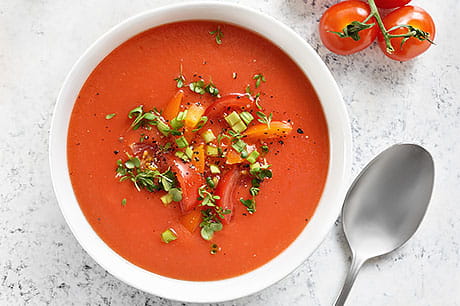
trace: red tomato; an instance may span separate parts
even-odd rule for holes
[[[208,107],[205,112],[205,115],[209,117],[213,117],[217,116],[221,117],[225,113],[229,113],[229,110],[237,109],[238,110],[248,110],[254,107],[254,101],[252,97],[248,94],[244,94],[232,93],[234,94],[229,94],[222,97],[217,100]]]
[[[389,9],[394,8],[401,7],[409,3],[412,0],[375,0],[375,2],[376,6],[380,8]]]
[[[174,158],[172,169],[176,176],[182,191],[182,199],[180,203],[181,208],[183,212],[188,212],[199,204],[198,198],[199,196],[198,191],[199,187],[205,184],[203,177],[198,173],[187,165],[180,161]]]
[[[341,37],[335,33],[331,33],[330,31],[337,32],[342,32],[345,27],[354,21],[363,22],[371,13],[369,6],[364,2],[356,0],[350,0],[337,3],[325,11],[321,19],[319,25],[319,31],[320,37],[324,45],[331,51],[337,54],[344,55],[353,54],[366,48],[376,39],[378,28],[376,24],[371,28],[359,31],[360,39],[356,41],[350,37]],[[371,18],[367,23],[375,23],[375,19]]]
[[[429,39],[433,40],[435,36],[435,25],[430,15],[426,11],[421,8],[413,6],[404,6],[388,14],[383,20],[386,29],[390,29],[393,27],[400,25],[409,25],[415,28],[423,31],[429,33]],[[410,37],[405,43],[401,45],[403,38],[401,37],[390,39],[392,45],[395,50],[393,53],[388,53],[386,47],[383,35],[379,32],[378,39],[379,45],[383,52],[389,57],[395,60],[402,61],[406,61],[415,57],[426,51],[430,47],[431,43],[426,40],[421,40],[415,37]],[[390,32],[391,35],[404,34],[408,32],[408,28],[400,28]]]
[[[236,200],[235,197],[235,189],[238,183],[240,177],[240,173],[239,169],[235,167],[227,172],[220,180],[217,186],[214,194],[220,197],[220,199],[216,200],[216,204],[223,209],[230,209],[232,212],[229,214],[224,215],[224,219],[223,220],[226,224],[230,223],[231,217],[232,217],[234,204]]]

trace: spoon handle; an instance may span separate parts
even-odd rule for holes
[[[363,264],[367,259],[363,259],[353,254],[352,264],[348,273],[341,291],[335,302],[334,306],[343,306],[347,298],[355,280],[358,273]]]

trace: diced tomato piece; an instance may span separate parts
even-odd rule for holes
[[[204,145],[202,144],[200,144],[193,149],[193,153],[191,161],[192,164],[195,168],[197,172],[202,173],[204,172],[205,166],[205,156]]]
[[[159,146],[156,144],[149,143],[145,142],[146,143],[134,143],[130,145],[131,148],[134,155],[138,155],[141,154],[145,151],[149,152],[149,154],[153,155],[157,152],[159,151]]]
[[[217,117],[223,117],[223,113],[228,113],[232,110],[235,109],[248,111],[254,108],[255,104],[254,103],[254,99],[248,94],[242,94],[232,93],[234,94],[229,94],[222,97],[217,100],[208,107],[204,114],[210,118]]]
[[[236,167],[227,172],[221,179],[217,186],[214,194],[220,197],[220,199],[216,200],[216,205],[224,209],[230,209],[232,213],[224,215],[223,222],[226,224],[230,223],[233,213],[234,204],[236,200],[235,197],[235,190],[240,178],[240,170]]]
[[[279,121],[272,121],[269,128],[266,124],[258,124],[250,127],[245,131],[243,135],[248,139],[258,139],[275,138],[285,136],[289,134],[292,130],[292,125],[288,123]]]
[[[198,198],[199,196],[198,191],[199,187],[205,184],[203,177],[197,172],[188,165],[179,160],[174,159],[172,165],[172,169],[175,173],[181,189],[182,191],[182,199],[180,203],[181,208],[183,213],[187,212],[191,210],[196,207],[199,203]]]
[[[165,119],[170,120],[171,120],[176,117],[179,112],[182,101],[183,100],[184,92],[183,90],[179,90],[170,101],[166,106],[162,114]]]
[[[183,215],[180,219],[181,224],[190,232],[193,233],[197,228],[201,222],[202,219],[201,214],[201,210],[199,209],[194,209],[196,210],[192,210],[189,214]]]

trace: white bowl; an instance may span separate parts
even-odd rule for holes
[[[216,302],[234,299],[255,293],[271,285],[285,277],[309,257],[325,237],[339,215],[350,170],[351,150],[351,134],[346,110],[338,87],[326,66],[312,48],[298,35],[288,27],[276,20],[257,11],[233,4],[215,3],[192,3],[169,6],[142,13],[119,24],[100,38],[86,51],[72,68],[65,81],[58,97],[54,112],[50,135],[50,166],[54,189],[62,212],[75,237],[92,258],[111,274],[130,285],[149,293],[169,299],[191,302]],[[293,243],[275,258],[264,265],[246,274],[224,280],[200,282],[178,280],[161,276],[145,270],[124,259],[107,246],[91,227],[82,212],[73,191],[68,170],[66,148],[69,122],[73,106],[81,88],[90,74],[102,59],[123,42],[143,31],[163,24],[185,20],[215,20],[235,24],[258,33],[271,41],[287,53],[298,65],[309,79],[315,89],[323,108],[328,126],[330,146],[330,163],[325,187],[318,206],[311,221]]]

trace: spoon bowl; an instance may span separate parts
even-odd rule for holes
[[[425,214],[431,197],[434,181],[434,164],[431,155],[422,147],[412,144],[399,144],[391,147],[380,154],[366,166],[355,180],[346,196],[342,212],[343,230],[353,254],[352,264],[342,291],[336,301],[336,305],[343,305],[359,270],[363,263],[371,258],[389,253],[403,245],[417,230]]]

